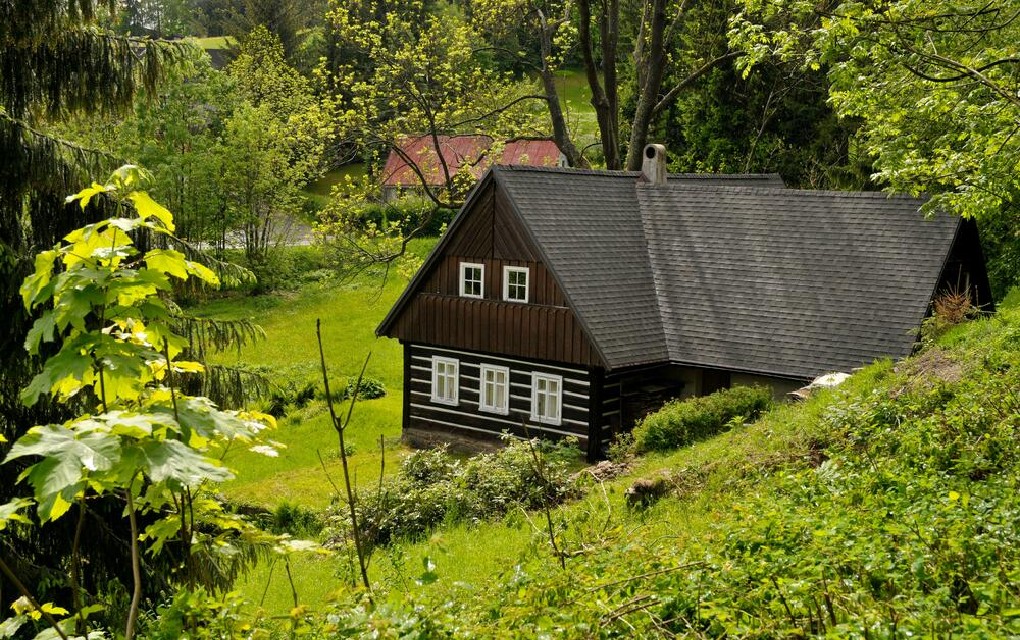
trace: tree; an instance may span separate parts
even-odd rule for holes
[[[219,181],[225,200],[226,228],[241,230],[247,259],[253,267],[264,263],[268,252],[280,239],[278,229],[287,219],[297,215],[301,204],[300,189],[321,171],[320,162],[326,142],[331,135],[326,116],[312,93],[308,81],[285,62],[282,44],[263,27],[258,27],[245,39],[238,56],[226,71],[234,81],[240,103],[227,120],[219,147],[221,173]]]
[[[142,92],[152,97],[171,64],[190,46],[112,35],[100,27],[117,3],[86,0],[40,2],[19,0],[0,4],[0,158],[0,307],[6,327],[0,338],[0,437],[0,455],[33,425],[59,424],[89,405],[87,394],[79,394],[62,404],[43,398],[29,407],[21,402],[20,392],[39,371],[43,359],[52,354],[45,345],[41,353],[32,355],[23,348],[34,318],[22,304],[17,284],[33,270],[33,254],[53,247],[71,231],[106,217],[112,205],[103,198],[92,198],[86,207],[64,201],[67,193],[75,193],[90,182],[89,177],[121,163],[110,153],[59,136],[56,127],[73,116],[98,123],[106,116],[123,115]],[[62,593],[68,585],[68,558],[77,553],[88,566],[97,589],[131,583],[131,568],[123,563],[125,541],[111,524],[121,518],[121,508],[101,499],[90,508],[90,535],[82,541],[79,523],[62,519],[42,527],[21,527],[0,537],[0,558],[32,582]],[[25,466],[18,461],[0,467],[0,504],[25,491],[15,480]],[[169,577],[162,558],[151,558],[145,572],[154,579]],[[15,597],[5,576],[0,591],[4,599]],[[147,587],[157,592],[163,585],[151,579]],[[94,323],[94,317],[83,314],[81,320]]]
[[[0,339],[0,431],[14,437],[28,422],[34,422],[17,400],[18,390],[34,368],[22,347],[31,316],[20,305],[16,284],[27,271],[34,247],[49,247],[69,231],[101,212],[64,205],[64,194],[78,190],[90,170],[109,162],[105,156],[47,134],[46,123],[73,113],[107,113],[127,108],[140,88],[154,89],[168,61],[180,51],[179,45],[153,44],[96,31],[97,10],[111,5],[88,0],[41,2],[19,0],[0,4],[0,157],[0,240],[0,307],[8,328]]]
[[[471,7],[473,25],[487,38],[489,43],[518,62],[526,61],[532,52],[515,47],[520,32],[523,28],[534,34],[539,45],[536,53],[539,61],[528,65],[538,73],[542,86],[552,128],[552,138],[571,166],[588,168],[589,164],[575,143],[562,108],[556,81],[556,71],[563,65],[563,56],[573,40],[571,30],[570,3],[556,0],[473,0]]]
[[[574,16],[574,3],[539,0],[516,0],[508,4],[491,0],[473,0],[472,13],[484,20],[486,33],[500,34],[499,22],[504,30],[520,29],[522,24],[528,25],[541,45],[538,62],[534,66],[540,70],[555,137],[561,149],[575,165],[583,166],[588,163],[578,156],[566,131],[551,76],[566,53],[575,43],[579,49],[596,114],[606,168],[640,170],[643,150],[653,125],[686,89],[711,70],[741,55],[739,51],[714,52],[711,47],[691,45],[692,36],[703,37],[699,7],[668,0],[605,0],[597,3],[590,0],[578,0]],[[629,128],[625,130],[620,126],[625,113],[630,117]],[[621,72],[628,59],[622,51],[630,47],[629,65]],[[626,93],[632,102],[627,105],[620,97]],[[626,136],[628,140],[626,148],[621,144]]]
[[[171,582],[195,584],[195,560],[210,561],[209,554],[226,551],[227,564],[237,564],[235,543],[239,532],[260,537],[241,520],[224,513],[218,502],[202,497],[202,484],[232,477],[218,459],[224,447],[237,442],[251,442],[272,420],[266,415],[221,411],[205,399],[181,394],[180,379],[203,366],[186,358],[187,338],[174,332],[174,317],[162,296],[172,289],[172,279],[199,278],[214,286],[219,282],[214,272],[176,250],[157,248],[141,251],[132,238],[155,234],[172,238],[175,229],[171,214],[138,188],[143,174],[130,165],[117,171],[108,183],[84,189],[71,200],[84,209],[93,198],[108,198],[116,216],[68,233],[60,244],[37,255],[35,270],[19,288],[26,308],[42,310],[26,340],[26,349],[34,355],[52,353],[20,397],[30,407],[46,394],[63,403],[82,395],[90,400],[80,414],[62,424],[35,425],[14,443],[4,461],[31,460],[21,476],[33,487],[33,500],[16,499],[0,509],[9,521],[33,502],[42,524],[73,513],[77,516],[76,534],[69,558],[69,577],[76,635],[85,634],[86,597],[82,573],[92,571],[82,559],[81,533],[90,510],[111,500],[121,501],[128,524],[132,591],[123,636],[129,640],[135,636],[143,591],[142,542],[146,540],[153,555],[169,544],[181,544],[181,567]],[[0,568],[26,599],[35,597],[17,578],[10,565],[0,557]]]
[[[212,68],[208,55],[197,50],[188,54],[186,61],[172,69],[166,81],[155,94],[136,104],[133,114],[120,120],[108,144],[113,153],[148,169],[153,176],[149,190],[155,199],[166,204],[175,214],[178,236],[194,243],[212,243],[222,238],[226,204],[219,180],[222,173],[222,155],[219,151],[219,141],[225,130],[225,123],[237,104],[235,84],[227,75]],[[95,139],[95,121],[83,123],[92,131],[81,131],[80,140]]]
[[[121,0],[118,23],[118,31],[124,31],[133,36],[176,37],[194,34],[196,21],[193,16],[190,0]]]
[[[799,188],[830,189],[872,189],[870,160],[855,139],[856,119],[839,119],[828,102],[828,81],[824,72],[798,68],[796,64],[759,64],[747,78],[729,64],[717,67],[689,88],[662,117],[656,133],[670,151],[671,166],[682,172],[711,172],[780,173],[788,186]]]
[[[180,51],[180,45],[158,44],[114,36],[97,29],[99,14],[114,5],[91,0],[40,2],[20,0],[0,4],[0,158],[0,298],[0,308],[6,327],[0,338],[0,434],[11,442],[33,425],[61,421],[68,415],[65,407],[45,401],[28,408],[19,401],[20,390],[38,370],[39,362],[22,348],[33,318],[21,304],[17,284],[30,272],[35,248],[49,248],[71,230],[102,216],[102,206],[81,207],[64,204],[64,196],[86,185],[88,172],[109,163],[105,156],[50,134],[46,124],[76,113],[103,114],[126,109],[140,88],[154,88],[169,61]],[[0,552],[9,562],[36,568],[38,578],[57,582],[66,572],[61,563],[68,555],[73,530],[58,531],[60,526],[3,536]],[[86,548],[88,560],[98,569],[115,574],[121,567],[108,551],[120,552],[112,545],[104,548],[104,532],[99,530],[94,544]],[[22,491],[14,483],[19,470],[15,464],[0,468],[0,503]],[[4,598],[10,597],[10,588],[3,589]]]
[[[875,161],[876,178],[892,191],[933,194],[929,208],[942,207],[965,216],[995,216],[1003,208],[1014,210],[1020,205],[1020,102],[1020,58],[1015,47],[1020,38],[1020,7],[1005,0],[919,2],[915,0],[884,2],[831,2],[820,5],[794,1],[765,3],[747,0],[744,11],[735,22],[734,43],[748,52],[748,69],[767,57],[798,58],[808,67],[827,68],[831,84],[830,99],[842,117],[861,119],[860,139]]]
[[[376,163],[391,150],[400,152],[402,139],[408,136],[424,135],[432,137],[434,149],[441,149],[440,136],[481,132],[497,139],[509,139],[531,130],[535,115],[525,108],[527,103],[545,96],[536,96],[506,75],[494,71],[480,55],[481,41],[457,12],[437,15],[427,13],[423,2],[377,3],[359,0],[333,3],[328,18],[334,37],[347,54],[331,75],[341,137],[364,151]],[[438,205],[456,209],[475,180],[464,173],[482,158],[467,158],[460,177],[441,156],[438,160],[442,186],[429,185],[424,171],[417,171],[421,189]],[[419,159],[405,155],[402,160],[417,168]]]
[[[236,0],[227,12],[229,16],[224,22],[224,31],[240,40],[259,27],[262,27],[275,36],[281,44],[288,60],[297,52],[307,34],[306,29],[320,26],[326,9],[326,0]]]

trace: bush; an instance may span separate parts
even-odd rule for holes
[[[752,420],[772,406],[772,392],[770,388],[762,386],[727,388],[710,395],[686,400],[669,402],[660,410],[645,417],[634,428],[634,448],[636,452],[665,451],[689,445],[693,442],[727,430],[736,421]]]
[[[358,217],[362,226],[372,222],[379,228],[384,228],[387,224],[397,223],[405,234],[419,227],[427,216],[429,220],[417,235],[427,237],[438,237],[445,226],[449,224],[456,212],[450,209],[432,206],[428,204],[423,205],[420,199],[412,198],[407,198],[391,203],[369,204],[363,208]]]
[[[324,526],[318,512],[286,501],[277,506],[273,512],[271,520],[267,523],[269,531],[276,534],[287,534],[300,538],[317,536]]]
[[[254,261],[250,260],[241,252],[230,257],[252,271],[256,278],[255,282],[248,285],[246,292],[252,295],[266,294],[276,291],[295,291],[308,284],[318,282],[333,275],[322,248],[311,244],[310,246],[285,246],[272,248],[265,255]]]
[[[500,451],[476,456],[462,463],[447,452],[445,448],[415,452],[405,459],[395,477],[384,483],[381,492],[362,498],[358,506],[359,517],[369,541],[382,545],[394,539],[417,539],[441,524],[501,517],[514,507],[537,510],[545,504],[556,505],[578,494],[578,489],[570,479],[570,463],[579,456],[573,443],[558,444],[532,441],[538,451],[541,469],[536,464],[527,441],[512,440]],[[350,525],[345,505],[339,505],[330,514],[331,528],[326,537],[335,545],[340,545],[350,538]]]
[[[303,408],[315,397],[316,388],[313,383],[300,384],[292,381],[288,381],[278,386],[276,391],[271,394],[265,412],[277,418],[285,416],[288,412],[288,407]]]
[[[366,376],[361,379],[357,396],[358,400],[368,400],[380,398],[386,395],[385,384],[378,379]],[[343,399],[348,399],[354,395],[355,386],[358,382],[357,378],[349,378],[344,392]]]

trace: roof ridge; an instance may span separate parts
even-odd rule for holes
[[[831,189],[801,189],[762,185],[731,185],[707,184],[694,181],[681,181],[664,185],[668,188],[677,187],[691,191],[726,192],[757,194],[772,194],[778,192],[786,194],[797,194],[813,197],[829,197],[916,201],[920,203],[926,203],[931,197],[927,195],[913,196],[909,194],[893,193],[882,191],[847,191]],[[702,176],[710,175],[715,178],[736,177],[744,175],[746,180],[775,174],[670,174],[671,175]],[[662,188],[645,185],[650,191]]]
[[[521,165],[509,165],[497,163],[493,165],[493,169],[513,171],[527,171],[576,175],[590,175],[620,178],[622,177],[637,178],[641,176],[641,171],[580,168],[572,167],[556,167]],[[729,180],[740,180],[759,179],[764,181],[781,177],[778,172],[762,173],[716,173],[679,172],[666,174],[670,177],[680,179],[699,178]]]

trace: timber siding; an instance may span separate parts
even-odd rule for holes
[[[405,343],[426,344],[538,361],[553,361],[588,369],[602,365],[600,356],[582,327],[554,276],[543,262],[505,194],[488,181],[473,198],[469,211],[461,211],[457,227],[451,231],[441,258],[427,266],[420,278],[414,295],[400,314],[394,318],[388,333]],[[528,303],[503,301],[504,268],[508,266],[528,268]],[[460,297],[460,263],[484,264],[483,298]]]
[[[497,352],[507,356],[536,360],[553,360],[564,363],[585,366],[597,364],[598,358],[570,309],[563,307],[546,307],[530,304],[511,303],[492,300],[480,300],[433,294],[419,294],[399,320],[396,331],[404,343],[425,343],[487,353]]]
[[[582,448],[587,448],[592,387],[592,376],[587,370],[465,351],[405,344],[405,355],[408,372],[405,382],[405,432],[442,430],[470,437],[489,436],[507,432],[519,437],[527,435],[554,438],[577,437]],[[540,424],[531,421],[532,372],[562,375],[563,387],[560,425]],[[479,369],[482,364],[506,367],[510,370],[509,413],[504,415],[479,411]],[[457,359],[459,363],[457,406],[431,402],[432,356]]]

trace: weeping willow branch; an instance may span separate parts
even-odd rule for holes
[[[243,347],[253,344],[257,341],[266,337],[266,333],[262,327],[248,319],[227,320],[196,317],[188,314],[175,304],[168,301],[168,305],[174,324],[173,329],[188,339],[190,352],[203,358],[210,354],[223,352],[229,349],[235,349],[238,355]]]
[[[255,279],[254,273],[249,269],[235,263],[217,258],[208,251],[189,241],[173,236],[169,236],[169,241],[180,250],[191,260],[197,261],[211,269],[215,272],[223,285],[229,287],[236,287],[241,285],[253,283]],[[189,283],[194,279],[190,279],[185,282]]]
[[[268,396],[272,387],[272,381],[266,372],[241,366],[216,365],[207,363],[210,355],[234,349],[239,356],[242,348],[266,337],[264,329],[248,319],[230,320],[219,320],[192,316],[168,299],[166,303],[170,312],[175,333],[185,336],[188,341],[188,350],[196,360],[204,363],[205,371],[201,373],[184,375],[180,381],[186,393],[208,397],[220,407],[240,408],[255,400]]]

